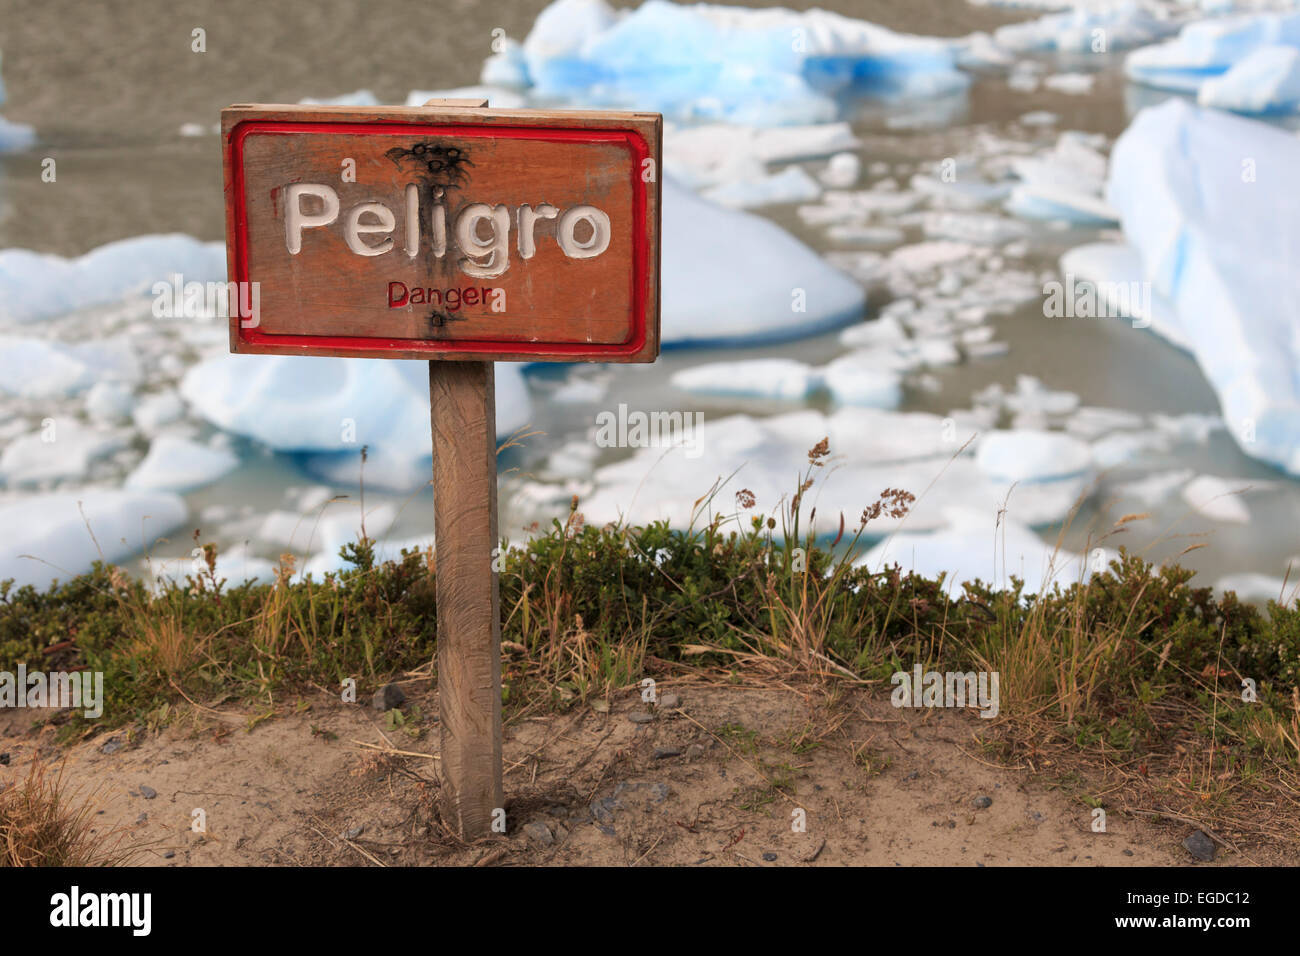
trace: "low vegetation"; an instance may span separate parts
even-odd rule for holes
[[[858,517],[834,516],[834,536],[820,534],[803,500],[829,456],[824,442],[812,450],[796,491],[767,514],[745,489],[724,498],[719,486],[697,503],[697,525],[683,531],[663,524],[588,526],[575,499],[567,516],[506,551],[499,577],[503,615],[503,696],[508,708],[569,708],[678,668],[706,670],[740,679],[773,673],[825,682],[888,683],[892,674],[913,669],[999,672],[1001,705],[987,744],[997,757],[1040,769],[1069,755],[1151,773],[1162,759],[1196,798],[1262,774],[1281,775],[1293,792],[1300,755],[1300,608],[1273,603],[1261,609],[1189,584],[1193,573],[1176,566],[1154,567],[1124,550],[1104,571],[1030,595],[1019,580],[1007,589],[856,567],[860,539],[881,516],[904,516],[914,501],[909,493],[889,488]],[[363,539],[342,549],[351,567],[321,580],[300,578],[287,554],[274,584],[219,580],[214,547],[205,546],[206,569],[181,583],[145,582],[105,565],[44,592],[0,584],[0,669],[93,670],[105,673],[104,716],[95,722],[65,711],[53,719],[65,741],[128,723],[154,724],[179,705],[208,708],[236,700],[273,714],[295,693],[314,687],[336,693],[350,677],[364,694],[396,675],[431,666],[436,644],[435,553],[408,550],[398,561],[376,562],[373,542]]]

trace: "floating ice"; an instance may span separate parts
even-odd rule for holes
[[[1200,20],[1187,24],[1175,39],[1130,53],[1125,64],[1127,75],[1139,83],[1163,89],[1195,93],[1222,75],[1224,80],[1212,87],[1208,96],[1238,102],[1238,108],[1253,107],[1259,109],[1286,108],[1285,103],[1294,100],[1294,84],[1289,77],[1292,67],[1280,53],[1268,53],[1248,63],[1257,52],[1270,47],[1300,48],[1300,13],[1285,14],[1265,13]],[[1265,96],[1274,89],[1283,98],[1279,103]],[[1225,75],[1239,63],[1243,69],[1234,77]]]
[[[534,95],[598,105],[656,110],[676,119],[709,119],[764,126],[827,121],[837,117],[836,93],[848,92],[884,98],[939,96],[965,90],[969,81],[955,66],[956,43],[899,34],[879,26],[820,10],[797,12],[779,8],[758,10],[703,4],[687,6],[652,0],[631,11],[615,12],[601,0],[558,0],[541,12],[523,45],[523,56]]]
[[[896,564],[903,570],[930,578],[944,577],[946,592],[957,595],[963,582],[979,580],[1000,588],[1009,587],[1013,576],[1025,581],[1027,593],[1041,593],[1056,583],[1066,588],[1086,575],[1082,556],[1051,545],[1021,522],[963,508],[953,508],[947,513],[951,523],[928,533],[903,532],[882,540],[855,563],[876,572]],[[1111,556],[1103,551],[1102,562]]]
[[[1171,308],[1158,331],[1176,330],[1176,338],[1192,352],[1217,395],[1227,427],[1243,452],[1300,475],[1300,338],[1300,273],[1295,268],[1295,250],[1300,249],[1300,195],[1281,187],[1300,166],[1300,138],[1269,125],[1173,100],[1140,113],[1113,149],[1107,199],[1121,213],[1126,240],[1140,255],[1143,281]]]
[[[95,560],[117,561],[133,553],[152,548],[157,539],[179,527],[187,519],[185,501],[174,494],[115,491],[84,491],[73,494],[52,494],[12,498],[0,502],[0,580],[13,578],[18,586],[29,584],[43,589],[55,577],[63,579],[88,571]]]
[[[318,476],[348,486],[356,484],[361,446],[369,446],[372,461],[367,463],[366,481],[398,489],[418,487],[428,481],[431,442],[427,364],[418,362],[288,356],[227,355],[191,367],[181,383],[181,394],[198,414],[219,427],[257,440],[279,451],[334,452],[343,454],[308,457],[309,470]],[[532,414],[526,386],[518,366],[499,362],[496,367],[497,434],[507,436],[528,422]]]
[[[1134,320],[1134,327],[1148,328],[1180,348],[1191,349],[1180,328],[1177,316],[1169,302],[1153,290],[1143,274],[1141,255],[1136,248],[1123,243],[1103,242],[1077,246],[1067,251],[1061,258],[1060,267],[1062,274],[1090,284],[1110,315],[1124,315]],[[1145,282],[1148,295],[1141,294]]]
[[[672,385],[683,390],[697,393],[781,399],[800,399],[806,397],[817,385],[817,378],[808,364],[790,359],[773,358],[733,362],[710,363],[684,369],[674,373],[670,380]]]
[[[852,528],[858,515],[886,488],[905,488],[920,498],[905,524],[909,530],[929,530],[946,525],[945,510],[959,504],[995,515],[1007,499],[1012,483],[991,477],[959,450],[973,432],[935,415],[846,406],[829,415],[807,409],[759,420],[745,415],[705,421],[692,438],[694,458],[683,448],[643,447],[626,459],[597,469],[589,487],[524,483],[515,494],[533,508],[562,508],[575,489],[582,495],[581,509],[589,522],[603,523],[625,517],[637,523],[663,518],[677,527],[687,527],[696,515],[696,502],[720,479],[736,474],[705,511],[735,512],[734,492],[747,488],[755,493],[761,513],[773,510],[793,492],[794,474],[806,466],[808,449],[822,436],[829,436],[832,458],[803,506],[816,507],[822,530],[833,534],[841,511]],[[1018,485],[1006,505],[1014,518],[1035,527],[1064,519],[1086,488],[1086,476]],[[869,535],[882,535],[899,526],[897,519],[882,518],[868,526]]]
[[[1059,219],[1083,225],[1104,225],[1114,223],[1118,215],[1101,197],[1106,170],[1106,157],[1097,149],[1099,138],[1077,131],[1064,131],[1052,148],[1033,157],[1016,157],[1011,162],[1011,169],[1022,183],[1014,188],[1005,207],[1017,215],[1033,219]]]
[[[93,462],[124,447],[126,443],[122,434],[85,426],[75,421],[65,421],[48,418],[40,430],[22,435],[8,443],[0,457],[0,476],[8,486],[33,485],[68,479],[82,479],[86,476]]]
[[[35,399],[59,398],[78,394],[99,380],[134,381],[138,376],[139,370],[133,356],[117,342],[68,344],[38,339],[0,335],[0,391],[20,397]]]
[[[1250,512],[1239,494],[1247,485],[1242,482],[1233,483],[1216,476],[1201,475],[1193,479],[1182,488],[1183,499],[1198,513],[1213,520],[1233,524],[1249,524]]]
[[[821,186],[800,166],[792,165],[777,173],[763,175],[753,178],[735,180],[717,185],[703,191],[702,197],[729,208],[749,208],[782,203],[805,202],[818,198],[822,191]]]
[[[1224,74],[1206,80],[1200,87],[1197,100],[1201,105],[1246,113],[1293,112],[1300,108],[1300,49],[1289,46],[1264,46],[1253,51],[1235,64]]]
[[[661,340],[665,346],[770,342],[810,336],[858,318],[866,302],[863,288],[824,262],[817,254],[770,221],[744,212],[729,210],[702,199],[665,177],[663,183]]]
[[[861,162],[857,154],[850,152],[842,152],[832,155],[825,169],[821,172],[820,177],[824,184],[833,188],[846,189],[856,184],[861,174]]]
[[[666,122],[664,134],[664,161],[667,171],[682,183],[693,188],[725,183],[737,177],[751,177],[765,170],[768,164],[824,157],[861,145],[846,122],[809,125],[770,128],[716,124],[682,127]]]
[[[166,280],[173,273],[181,273],[186,281],[226,281],[226,250],[223,242],[205,242],[180,234],[142,236],[108,243],[74,260],[20,249],[0,250],[0,320],[27,322],[66,313],[77,309],[117,301],[132,293],[147,293],[155,282]]]
[[[976,463],[990,477],[1009,482],[1047,482],[1086,474],[1092,466],[1092,456],[1088,444],[1063,433],[1031,429],[1018,429],[1007,431],[995,431],[981,438],[976,453]]]
[[[145,458],[126,479],[125,487],[132,490],[185,492],[211,483],[221,478],[239,464],[239,459],[231,453],[201,445],[186,439],[164,435],[154,439]]]
[[[1087,3],[1051,3],[1052,7],[1072,7],[1062,12],[1052,13],[1034,20],[1002,26],[994,31],[993,37],[997,46],[1005,50],[1020,53],[1055,51],[1065,53],[1103,53],[1141,46],[1170,34],[1178,26],[1137,0],[1119,0],[1119,2]]]
[[[1095,75],[1084,73],[1065,73],[1047,77],[1042,83],[1046,88],[1072,95],[1084,95],[1091,92],[1095,81]]]

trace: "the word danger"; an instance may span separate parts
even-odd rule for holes
[[[513,212],[507,205],[476,202],[462,206],[452,215],[443,199],[441,186],[429,191],[434,201],[424,210],[419,184],[411,183],[405,187],[400,233],[397,213],[385,203],[372,200],[359,202],[342,213],[337,192],[326,184],[295,183],[282,187],[285,200],[284,222],[286,247],[291,256],[301,253],[304,231],[339,224],[345,244],[352,253],[366,257],[397,255],[413,260],[426,251],[441,260],[453,244],[458,251],[457,266],[467,275],[475,277],[503,276],[510,264],[512,227],[516,233],[514,245],[520,258],[527,260],[537,254],[537,220],[555,220],[554,239],[565,256],[575,259],[594,258],[607,250],[612,235],[609,215],[592,205],[580,204],[563,211],[549,203],[519,205]]]
[[[387,285],[388,308],[400,308],[410,305],[434,305],[455,312],[462,306],[490,305],[493,311],[504,311],[505,290],[501,288],[475,287],[442,289],[423,287],[409,287],[401,281],[390,281]]]

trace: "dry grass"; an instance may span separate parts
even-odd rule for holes
[[[66,762],[54,769],[38,759],[33,759],[26,778],[0,792],[0,866],[31,866],[86,867],[123,865],[139,851],[121,847],[125,832],[96,833],[94,825],[95,812],[91,800],[78,800],[78,795],[69,789],[66,779]]]

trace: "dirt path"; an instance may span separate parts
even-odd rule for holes
[[[962,712],[894,710],[882,694],[844,693],[837,702],[787,689],[685,686],[676,711],[662,707],[673,687],[660,685],[660,707],[650,708],[629,691],[606,714],[581,705],[562,715],[516,717],[506,728],[507,836],[477,846],[459,847],[441,832],[432,810],[436,787],[435,760],[367,751],[362,742],[419,754],[437,751],[437,718],[415,715],[406,728],[388,729],[380,712],[317,695],[250,729],[245,714],[206,715],[154,734],[102,733],[67,750],[68,772],[83,795],[92,793],[103,832],[123,827],[128,842],[146,847],[137,862],[173,865],[339,864],[716,865],[1177,865],[1190,863],[1179,829],[1112,812],[1104,834],[1091,831],[1091,811],[1079,795],[992,763],[973,736],[983,722]],[[50,730],[32,731],[24,711],[0,715],[0,752],[10,753],[0,783],[17,780],[36,746],[49,755]],[[428,680],[405,685],[423,716],[438,713]],[[195,808],[204,811],[206,834],[190,830]],[[1225,852],[1219,864],[1238,862]]]

